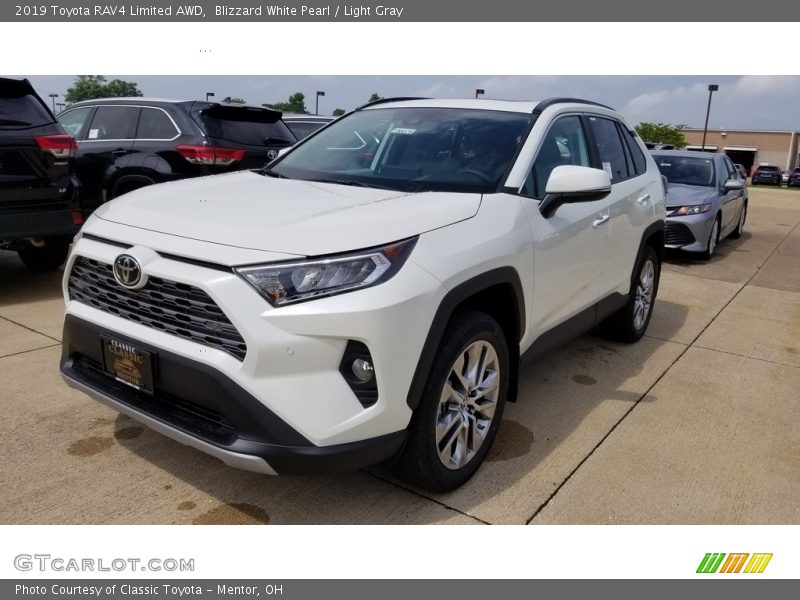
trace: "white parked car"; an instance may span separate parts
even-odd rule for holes
[[[632,128],[612,109],[587,101],[557,98],[540,102],[404,99],[370,104],[336,121],[264,169],[157,185],[132,192],[100,207],[85,225],[69,257],[64,280],[66,308],[61,369],[67,384],[179,441],[205,451],[231,465],[264,473],[331,473],[389,460],[400,475],[423,488],[442,491],[460,486],[476,472],[496,436],[506,402],[515,401],[520,353],[547,351],[597,324],[617,339],[636,342],[648,327],[658,286],[665,227],[664,186],[657,167]]]

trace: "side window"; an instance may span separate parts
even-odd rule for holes
[[[627,179],[629,175],[625,154],[615,121],[601,117],[589,116],[589,123],[593,133],[599,156],[603,169],[610,173],[612,184]]]
[[[538,199],[544,199],[546,185],[551,173],[557,166],[566,165],[590,166],[588,148],[580,118],[576,116],[567,116],[559,119],[553,124],[543,140],[533,164],[532,169],[523,187],[523,194]]]
[[[733,166],[731,162],[727,157],[723,157],[723,162],[725,167],[726,173],[721,174],[721,185],[723,185],[729,180],[734,179],[738,179],[738,174],[737,176],[736,170]]]
[[[58,119],[60,123],[67,133],[78,139],[82,139],[86,128],[87,123],[93,107],[84,107],[68,111],[60,115]]]
[[[136,135],[136,139],[169,140],[175,138],[179,133],[172,121],[163,110],[154,108],[143,107],[142,110]]]
[[[87,140],[122,140],[133,139],[135,133],[140,107],[116,106],[101,106],[97,109],[88,131]]]
[[[628,129],[621,125],[620,127],[623,137],[626,141],[633,160],[634,168],[636,175],[640,175],[646,173],[647,169],[646,160],[633,134]]]

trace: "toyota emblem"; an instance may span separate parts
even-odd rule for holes
[[[113,271],[116,281],[122,286],[129,289],[137,289],[143,287],[146,283],[146,279],[143,274],[141,266],[138,260],[129,254],[120,254],[115,260],[113,267]]]
[[[274,160],[278,155],[278,151],[274,149],[269,149],[267,152],[267,156],[270,160]]]

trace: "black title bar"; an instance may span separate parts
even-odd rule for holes
[[[164,2],[157,0],[130,2],[70,0],[31,2],[13,2],[0,4],[0,22],[159,22],[478,22],[743,22],[800,21],[800,3],[781,0],[762,0],[756,4],[739,0],[721,2],[690,0],[672,0],[668,2],[644,2],[640,0],[574,0],[570,2],[503,0],[480,2],[473,0],[405,0],[365,1],[340,4],[316,0],[273,2],[249,0],[190,0],[186,2]],[[716,30],[709,32],[708,40],[694,40],[698,45],[725,34]]]

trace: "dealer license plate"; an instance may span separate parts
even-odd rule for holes
[[[101,338],[103,350],[105,371],[118,381],[143,392],[153,395],[153,366],[154,358],[153,353],[136,347],[123,341],[105,338]]]

